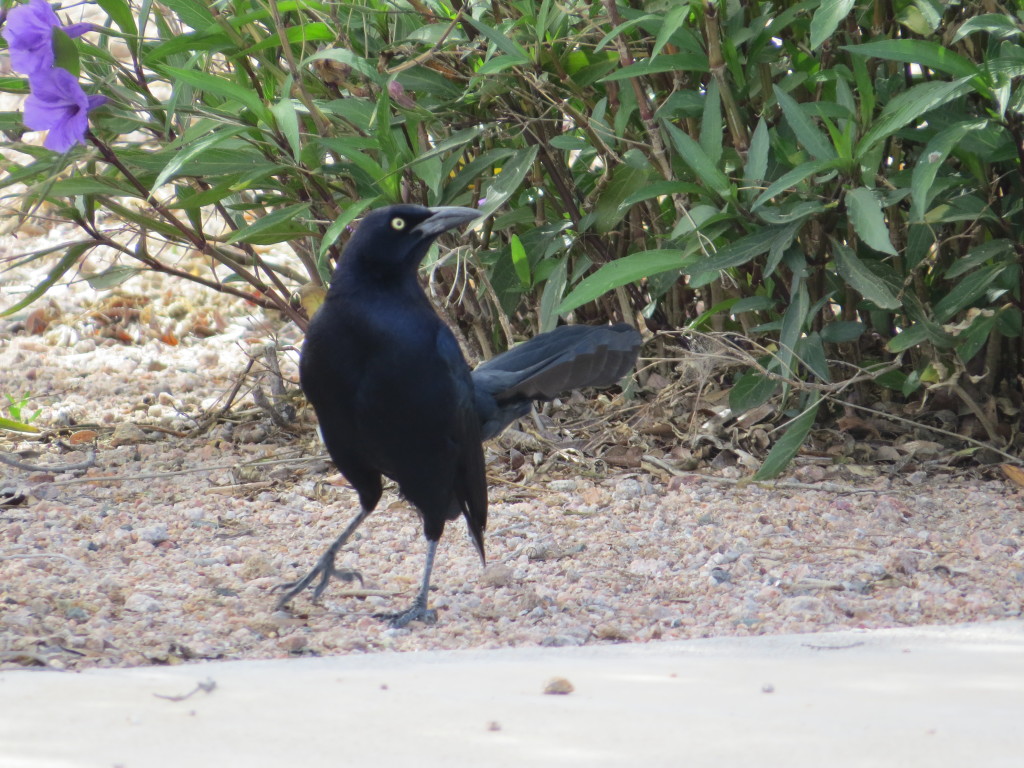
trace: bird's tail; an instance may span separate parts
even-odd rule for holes
[[[476,408],[480,417],[482,437],[486,440],[496,436],[514,420],[528,413],[532,400],[548,401],[571,390],[592,386],[609,386],[615,384],[634,366],[642,341],[640,333],[626,323],[607,326],[561,326],[552,331],[541,334],[478,366],[472,374],[476,396]]]

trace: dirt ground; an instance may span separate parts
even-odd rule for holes
[[[0,399],[9,394],[47,438],[0,432],[0,452],[35,469],[0,465],[0,666],[74,668],[401,650],[590,644],[993,620],[1020,616],[1024,590],[1024,507],[1020,491],[994,474],[931,467],[910,472],[881,465],[832,465],[804,456],[778,486],[744,484],[745,471],[730,466],[674,475],[657,469],[671,454],[647,455],[639,467],[623,468],[601,458],[612,445],[648,450],[622,422],[631,406],[606,397],[553,409],[541,422],[558,440],[513,448],[507,438],[488,445],[491,496],[487,567],[482,567],[459,521],[450,525],[439,550],[431,603],[440,614],[436,625],[392,629],[371,614],[405,607],[418,586],[425,548],[417,516],[391,492],[341,556],[339,565],[361,570],[365,584],[332,584],[318,606],[302,594],[288,610],[275,610],[274,585],[304,574],[357,508],[355,496],[324,457],[309,412],[301,409],[294,431],[278,428],[252,404],[253,376],[240,376],[267,343],[280,344],[284,378],[295,383],[298,333],[244,303],[143,274],[110,291],[95,291],[82,280],[56,288],[29,310],[0,321]],[[0,306],[8,307],[41,279],[45,264],[0,273]],[[608,439],[573,440],[576,434],[594,435],[598,423]],[[231,411],[211,420],[231,400]]]

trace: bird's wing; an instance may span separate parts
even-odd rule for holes
[[[483,534],[486,527],[488,506],[486,472],[479,422],[474,401],[473,381],[468,367],[454,337],[447,328],[442,326],[438,334],[437,344],[438,352],[447,365],[454,388],[454,408],[452,428],[452,438],[458,447],[458,461],[455,480],[456,501],[465,518],[473,540],[482,560],[485,556]]]
[[[591,386],[608,386],[617,382],[633,367],[642,339],[638,331],[626,323],[608,326],[563,326],[535,337],[477,367],[473,374],[474,385],[485,390],[500,402],[511,397],[523,397],[535,400],[550,400],[570,390]]]
[[[478,415],[484,439],[490,439],[498,434],[515,419],[527,413],[533,400],[551,400],[568,391],[590,386],[609,386],[616,383],[634,366],[642,340],[638,331],[626,323],[608,326],[562,326],[533,338],[477,367],[472,374]]]

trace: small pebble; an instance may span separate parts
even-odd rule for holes
[[[123,604],[126,610],[142,613],[150,613],[160,611],[162,607],[161,602],[150,596],[143,593],[136,592],[128,596]]]
[[[570,681],[563,677],[554,677],[547,682],[544,688],[543,693],[547,695],[568,695],[574,691],[574,687]]]
[[[154,545],[160,544],[168,539],[168,529],[166,524],[159,523],[153,525],[147,526],[137,529],[136,533],[141,541],[149,542]]]

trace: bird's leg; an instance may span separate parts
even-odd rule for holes
[[[386,620],[395,628],[402,628],[412,621],[421,621],[428,624],[436,623],[437,617],[436,611],[427,609],[429,585],[438,541],[428,539],[428,544],[426,561],[421,588],[414,601],[412,606],[404,612],[375,614],[376,618]]]
[[[312,570],[301,579],[276,585],[273,590],[287,590],[278,601],[275,610],[280,610],[297,595],[304,590],[319,576],[320,580],[313,591],[313,601],[317,602],[331,578],[336,578],[349,582],[358,579],[361,585],[363,581],[362,576],[356,571],[337,569],[334,565],[336,554],[364,520],[368,517],[372,510],[363,508],[350,522],[343,532],[323,553]]]

